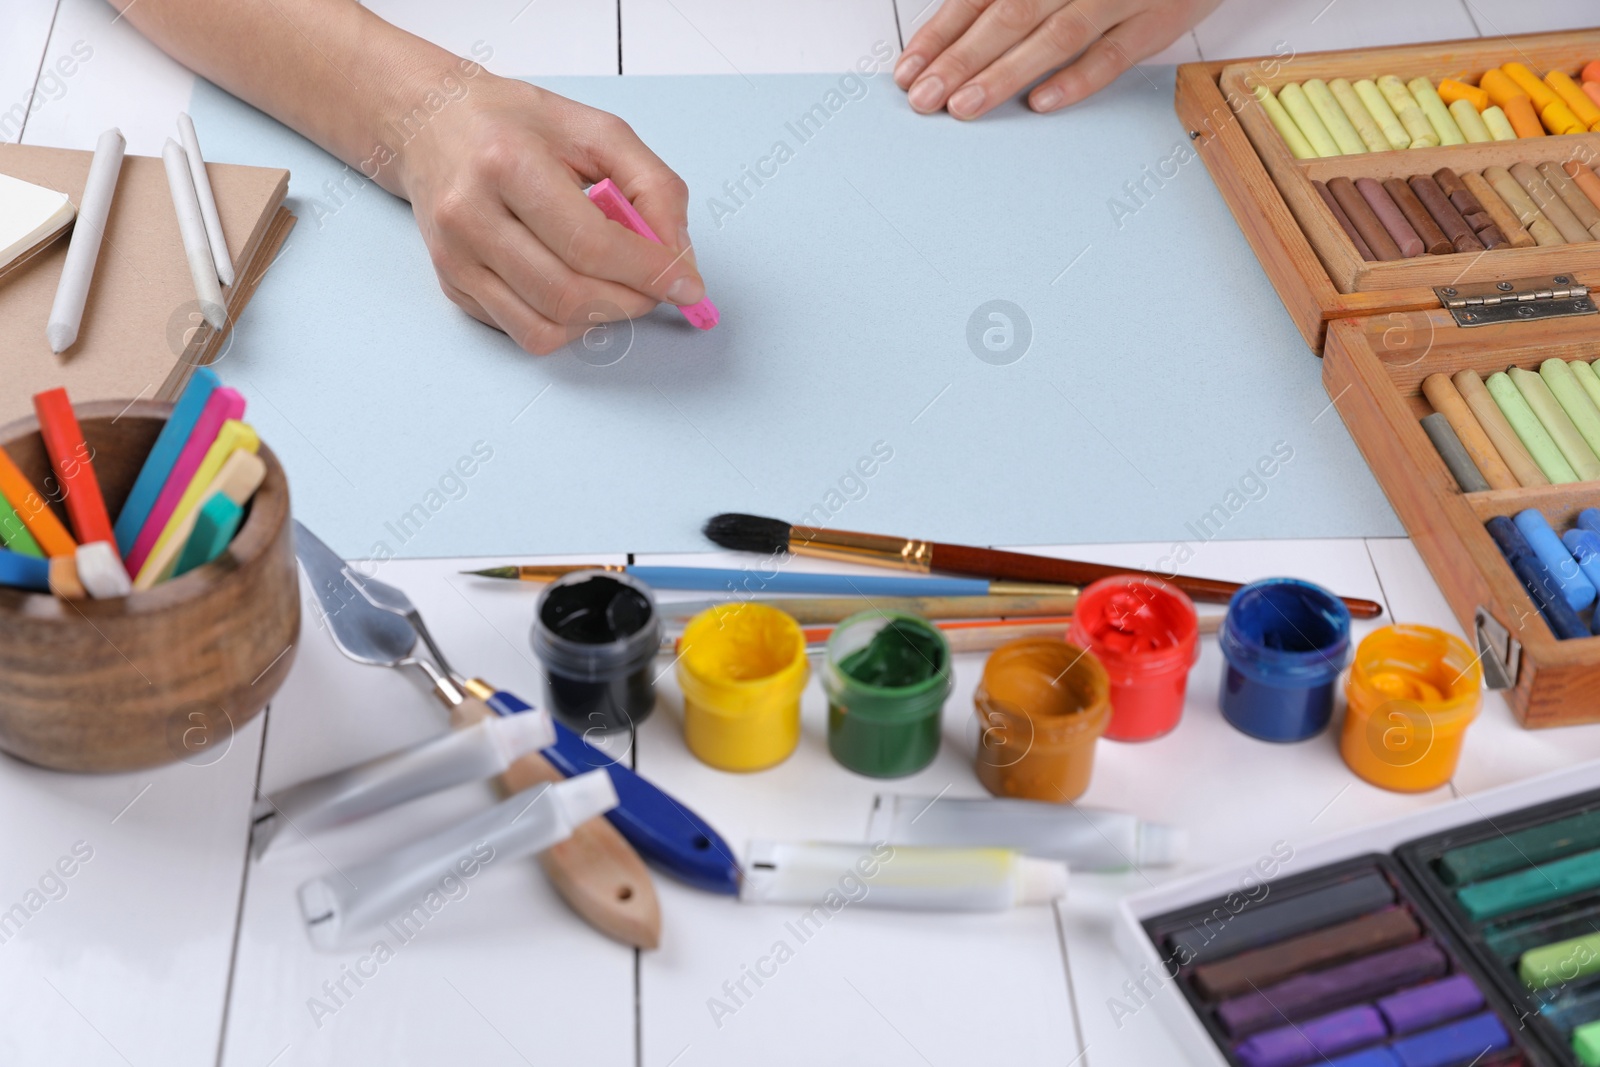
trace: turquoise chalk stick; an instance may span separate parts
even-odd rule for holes
[[[209,562],[221,553],[232,539],[242,521],[243,509],[222,493],[214,493],[203,504],[197,516],[194,527],[178,559],[173,572],[174,577]]]
[[[1593,850],[1457,889],[1457,900],[1473,920],[1481,920],[1600,887],[1600,850]]]
[[[126,558],[167,480],[209,397],[219,384],[218,376],[211,369],[203,367],[195,371],[145,460],[114,525],[114,533],[119,555]]]

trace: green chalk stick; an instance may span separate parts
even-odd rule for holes
[[[1441,877],[1448,885],[1460,885],[1485,879],[1575,853],[1600,848],[1600,809],[1557,820],[1451,850],[1440,857],[1437,867]]]
[[[1584,1067],[1600,1067],[1600,1021],[1594,1021],[1575,1028],[1572,1034],[1572,1048]]]
[[[7,548],[20,554],[37,558],[44,558],[44,553],[8,500],[0,494],[0,542]]]
[[[218,491],[208,498],[199,511],[192,531],[172,572],[175,577],[211,561],[225,549],[239,527],[243,513],[243,508]]]
[[[1600,378],[1590,365],[1580,360],[1573,360],[1567,366],[1593,403],[1600,409]]]
[[[1592,451],[1600,458],[1600,410],[1588,394],[1575,373],[1565,361],[1552,357],[1540,365],[1540,376]]]
[[[1569,982],[1600,970],[1600,934],[1592,934],[1545,945],[1524,953],[1519,962],[1519,976],[1529,988],[1536,991]]]
[[[1482,920],[1512,911],[1544,903],[1576,893],[1600,887],[1600,850],[1593,850],[1464,887],[1456,891],[1456,899],[1473,920]]]
[[[1505,372],[1498,372],[1485,379],[1485,386],[1535,463],[1550,482],[1556,484],[1577,482],[1579,478],[1510,378]]]
[[[1514,367],[1507,372],[1513,382],[1579,478],[1584,481],[1600,479],[1600,459],[1586,442],[1542,378],[1537,373]]]

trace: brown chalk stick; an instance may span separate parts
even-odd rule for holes
[[[1468,222],[1449,200],[1432,177],[1428,175],[1413,175],[1404,185],[1406,194],[1426,213],[1428,219],[1439,231],[1447,250],[1466,251],[1473,245],[1481,246]],[[1462,238],[1471,239],[1466,248],[1462,246]],[[1391,194],[1400,203],[1396,190],[1391,190]],[[1422,228],[1418,227],[1419,234],[1428,239]],[[1402,203],[1402,210],[1406,210],[1406,205]]]
[[[1465,186],[1457,174],[1451,168],[1445,167],[1435,171],[1432,176],[1441,189],[1461,214],[1466,215],[1483,210],[1474,194]]]
[[[1192,977],[1196,988],[1206,997],[1218,1000],[1249,992],[1302,972],[1336,964],[1417,940],[1423,933],[1415,918],[1404,908],[1392,907],[1258,949],[1248,951],[1221,961],[1196,967]]]
[[[1600,178],[1596,172],[1576,161],[1568,161],[1562,165],[1563,170],[1596,207],[1600,209]]]
[[[1551,484],[1534,461],[1477,373],[1469,368],[1459,372],[1451,379],[1460,395],[1521,487],[1530,487]]]
[[[1539,246],[1554,246],[1567,244],[1566,240],[1559,230],[1545,215],[1520,182],[1504,167],[1490,166],[1483,169],[1482,174],[1500,200],[1513,212]]]
[[[1355,227],[1347,214],[1321,181],[1313,181],[1312,184],[1364,261],[1372,261],[1376,258],[1367,244]]]
[[[1350,179],[1345,177],[1335,177],[1326,182],[1328,190],[1340,205],[1377,260],[1384,261],[1398,260],[1404,258],[1398,246]]]
[[[1522,225],[1517,215],[1497,194],[1484,176],[1475,172],[1469,172],[1461,176],[1461,183],[1470,190],[1481,206],[1483,211],[1493,219],[1494,224],[1512,247],[1519,248],[1532,247],[1537,243]]]
[[[1355,186],[1396,244],[1404,258],[1413,258],[1425,253],[1426,247],[1423,241],[1381,184],[1372,178],[1364,177],[1355,180]]]
[[[1424,250],[1429,254],[1448,254],[1453,250],[1451,241],[1406,182],[1399,178],[1390,178],[1383,181],[1382,186],[1423,244]]]
[[[1537,169],[1548,185],[1582,226],[1588,231],[1591,239],[1600,239],[1600,211],[1558,164],[1546,162],[1538,165]]]
[[[1520,483],[1506,463],[1451,379],[1442,373],[1434,373],[1422,382],[1423,393],[1436,411],[1445,416],[1475,464],[1492,489],[1517,489]]]
[[[1512,247],[1509,241],[1494,223],[1488,225],[1474,234],[1487,250]]]
[[[1567,243],[1583,243],[1593,239],[1591,234],[1555,192],[1539,171],[1526,162],[1517,162],[1508,170]]]

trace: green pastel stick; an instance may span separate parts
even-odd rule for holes
[[[1573,360],[1568,365],[1569,369],[1594,404],[1600,409],[1600,378],[1590,365],[1580,360]]]
[[[1600,479],[1600,459],[1586,442],[1540,375],[1522,368],[1513,367],[1506,372],[1581,481]]]
[[[1600,1019],[1575,1028],[1572,1034],[1572,1048],[1584,1067],[1600,1067]]]
[[[44,558],[44,553],[8,500],[0,493],[0,541],[8,548],[20,554],[38,558]]]
[[[209,562],[221,553],[232,539],[242,521],[243,509],[221,492],[215,492],[207,499],[198,512],[193,529],[172,572],[174,577]]]
[[[1481,920],[1600,887],[1600,850],[1594,850],[1456,889],[1457,901],[1473,920]]]
[[[1519,962],[1519,977],[1531,990],[1540,990],[1600,971],[1600,934],[1590,934],[1550,944],[1525,952]]]
[[[1564,818],[1447,851],[1438,861],[1438,872],[1447,884],[1458,885],[1481,880],[1578,852],[1600,848],[1600,809]]]
[[[1505,372],[1498,372],[1485,379],[1485,386],[1541,472],[1554,484],[1578,482],[1579,478],[1546,431],[1515,385]]]
[[[1366,144],[1333,95],[1327,83],[1320,79],[1309,79],[1302,84],[1302,88],[1317,114],[1343,154],[1363,154],[1368,150]]]
[[[1592,451],[1600,458],[1600,411],[1566,362],[1557,358],[1550,358],[1540,365],[1540,376]]]

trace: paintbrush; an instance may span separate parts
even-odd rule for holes
[[[919,597],[1017,595],[1057,595],[1077,592],[1057,585],[993,581],[971,578],[931,577],[887,577],[876,575],[822,574],[773,568],[769,571],[729,568],[606,564],[602,565],[539,565],[505,566],[462,572],[474,576],[532,582],[547,582],[576,571],[591,570],[630,574],[654,588],[668,590],[723,591],[739,595],[768,593],[849,596],[898,596]]]
[[[769,555],[788,552],[807,556],[890,567],[926,574],[936,571],[1003,581],[1036,582],[1083,586],[1108,576],[1129,575],[1153,578],[1170,583],[1197,601],[1225,604],[1244,583],[1179,575],[1164,575],[1141,569],[1060,559],[1022,553],[796,525],[779,520],[737,513],[722,513],[708,520],[703,531],[710,541],[726,549]],[[1383,613],[1378,602],[1358,598],[1341,598],[1354,618],[1373,618]]]
[[[911,614],[931,620],[962,619],[1019,619],[1069,615],[1076,606],[1077,592],[1073,590],[1057,595],[1034,596],[1020,595],[936,597],[818,597],[761,599],[761,603],[781,610],[803,625],[832,625],[865,610]],[[728,602],[727,598],[660,602],[656,609],[666,623],[682,623],[710,608]]]

